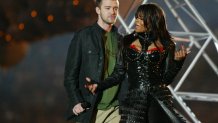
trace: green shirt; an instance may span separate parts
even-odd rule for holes
[[[104,72],[104,79],[108,77],[113,72],[116,61],[117,46],[117,38],[113,32],[109,32],[105,34],[106,38],[104,42],[105,48]],[[119,86],[117,85],[118,86],[114,86],[108,89],[103,91],[103,95],[101,100],[99,104],[98,105],[98,109],[103,110],[109,109],[111,107],[117,106],[118,104],[118,100],[116,98]]]

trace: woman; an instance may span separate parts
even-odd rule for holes
[[[129,86],[127,96],[123,102],[120,106],[121,119],[119,123],[181,123],[185,122],[175,111],[172,105],[172,99],[171,94],[167,86],[171,83],[181,68],[188,51],[182,45],[180,51],[175,51],[175,45],[166,27],[165,17],[162,9],[156,4],[144,4],[139,7],[135,15],[136,20],[135,23],[135,31],[131,34],[124,37],[123,42],[123,47],[117,59],[117,63],[115,68],[113,74],[102,82],[96,82],[88,78],[85,79],[89,82],[86,86],[92,93],[96,93],[117,84],[122,80],[125,73],[127,73]]]

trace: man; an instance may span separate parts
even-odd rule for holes
[[[84,87],[86,82],[85,77],[89,77],[99,82],[110,75],[114,68],[116,60],[116,56],[119,45],[120,37],[114,24],[117,18],[119,6],[119,0],[96,0],[96,12],[98,15],[98,19],[96,23],[77,32],[74,36],[69,48],[66,62],[65,71],[65,76],[64,85],[67,91],[70,103],[67,118],[79,123],[101,123],[106,122],[115,123],[119,122],[120,118],[118,111],[118,106],[117,95],[119,90],[119,86],[112,87],[99,94],[92,95],[89,90]],[[89,103],[92,106],[87,107]]]

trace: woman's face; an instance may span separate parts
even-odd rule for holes
[[[135,22],[135,32],[145,32],[146,30],[144,24],[143,18],[139,16],[137,16]]]

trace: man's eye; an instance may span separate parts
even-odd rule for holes
[[[114,8],[114,10],[118,10],[118,8]]]

